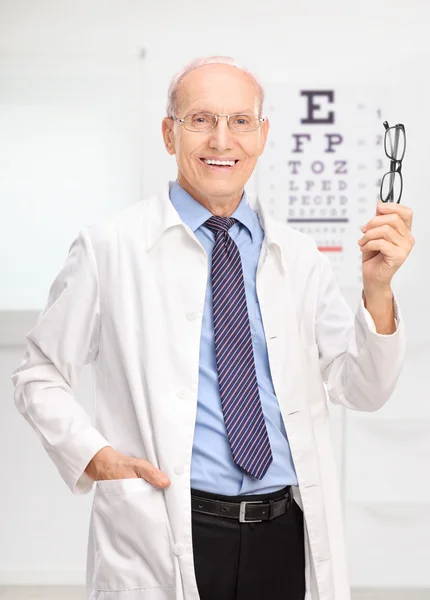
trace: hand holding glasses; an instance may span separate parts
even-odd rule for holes
[[[390,169],[382,178],[380,190],[380,197],[383,202],[391,202],[400,203],[400,199],[402,194],[403,184],[403,180],[401,171],[403,156],[404,158],[406,144],[405,129],[403,124],[397,124],[389,128],[388,122],[384,120],[385,133],[384,144],[385,152],[390,161]]]

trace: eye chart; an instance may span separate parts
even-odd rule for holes
[[[357,241],[363,235],[359,228],[375,215],[381,178],[389,168],[389,161],[384,152],[384,120],[388,119],[383,110],[381,99],[387,95],[384,88],[371,90],[358,86],[311,87],[288,84],[266,84],[265,116],[269,117],[270,129],[265,150],[259,161],[256,184],[258,193],[269,206],[269,211],[275,218],[286,222],[292,227],[313,237],[321,251],[329,256],[340,286],[355,286],[361,284],[361,253]]]

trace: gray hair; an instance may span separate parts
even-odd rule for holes
[[[168,90],[168,99],[166,108],[167,114],[170,117],[175,116],[178,108],[178,88],[183,78],[192,71],[200,67],[210,64],[226,64],[234,66],[250,76],[254,82],[256,87],[259,99],[259,104],[258,108],[260,117],[262,115],[265,92],[262,85],[254,74],[235,61],[232,57],[226,56],[210,56],[208,57],[202,57],[194,59],[172,77]]]

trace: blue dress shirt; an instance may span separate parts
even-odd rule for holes
[[[256,272],[264,233],[256,213],[249,204],[245,190],[237,208],[231,216],[239,220],[229,230],[229,234],[236,243],[241,257],[259,392],[273,455],[273,462],[261,481],[241,470],[233,460],[222,411],[216,364],[213,322],[211,269],[212,251],[215,241],[213,232],[203,225],[213,214],[185,191],[176,180],[170,190],[170,200],[183,222],[190,227],[208,254],[208,276],[202,324],[199,363],[198,401],[192,454],[191,475],[191,488],[216,493],[228,495],[272,493],[288,485],[298,485],[287,435],[272,381],[262,320],[256,290]]]

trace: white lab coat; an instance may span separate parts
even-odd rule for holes
[[[172,484],[164,490],[156,489],[143,479],[103,480],[95,484],[89,534],[87,565],[87,599],[92,600],[199,600],[193,561],[190,492],[190,469],[197,400],[200,334],[207,279],[211,271],[204,248],[170,203],[167,184],[162,192],[114,214],[102,222],[82,229],[72,244],[66,262],[52,285],[47,305],[27,337],[27,347],[22,363],[12,374],[16,406],[35,432],[73,494],[89,494],[94,483],[83,471],[96,452],[107,444],[127,455],[145,458],[168,475]],[[341,516],[341,507],[329,426],[327,399],[355,410],[375,411],[387,401],[395,386],[402,365],[405,344],[403,324],[395,298],[396,333],[386,336],[377,334],[372,320],[360,297],[355,316],[340,293],[329,262],[310,237],[271,217],[258,197],[248,197],[265,232],[255,283],[265,332],[273,382],[288,435],[299,483],[293,492],[305,515],[306,579],[306,600],[346,600],[350,599]],[[94,380],[95,423],[74,397],[82,366],[92,364]]]

